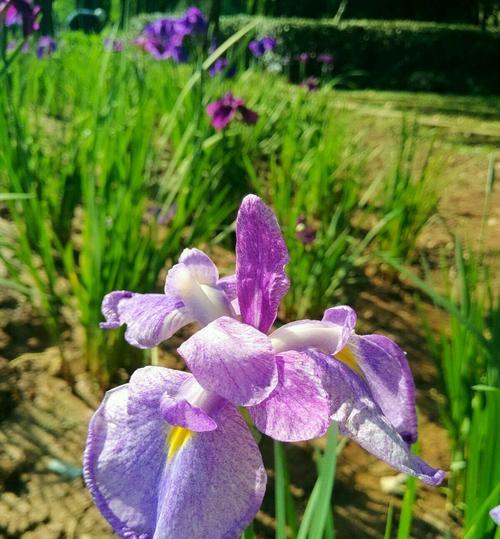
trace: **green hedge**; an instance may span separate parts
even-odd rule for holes
[[[473,26],[453,25],[408,21],[381,21],[347,20],[337,24],[328,19],[318,20],[291,18],[267,18],[261,17],[257,26],[259,36],[272,35],[279,39],[279,54],[290,56],[304,52],[320,53],[327,52],[336,57],[334,76],[341,75],[345,84],[355,88],[366,88],[468,94],[500,94],[500,31],[482,31]],[[221,17],[221,32],[227,37],[249,22],[250,17],[241,15]],[[160,14],[136,17],[133,25],[136,32],[147,22]],[[307,68],[309,74],[315,74],[319,67],[311,61]],[[298,71],[292,65],[292,75]]]
[[[402,21],[372,21],[350,20],[337,25],[328,20],[284,19],[262,18],[257,27],[260,35],[271,34],[279,39],[281,53],[293,55],[301,52],[332,53],[336,59],[335,75],[345,75],[350,84],[359,88],[368,88],[459,93],[500,94],[500,32],[483,32],[472,26],[448,25]],[[225,35],[230,35],[250,19],[244,16],[222,18],[221,27]],[[314,64],[308,67],[314,71]],[[348,77],[356,71],[356,76]]]

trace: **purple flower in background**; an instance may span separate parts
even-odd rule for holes
[[[296,221],[296,238],[300,241],[305,245],[311,244],[315,241],[316,237],[316,230],[312,227],[307,225],[305,216],[299,216]]]
[[[186,33],[180,32],[176,21],[172,19],[162,18],[154,21],[145,27],[143,32],[145,39],[140,40],[140,45],[156,59],[161,60],[170,58],[177,62],[185,62],[187,59],[187,52],[183,47],[183,41]]]
[[[258,119],[258,113],[246,107],[243,99],[234,97],[229,91],[219,100],[211,103],[206,107],[207,113],[211,119],[212,126],[217,130],[222,130],[234,119],[237,113],[240,115],[242,121],[247,124],[255,124]]]
[[[329,65],[333,64],[334,60],[334,56],[330,54],[326,53],[321,53],[317,55],[317,61],[322,64]]]
[[[249,44],[249,49],[255,57],[262,57],[265,53],[273,51],[277,46],[277,42],[272,36],[266,36],[257,40],[252,40]]]
[[[43,36],[39,38],[37,43],[36,54],[39,59],[50,56],[56,51],[57,47],[56,41],[50,36]]]
[[[195,7],[191,7],[186,10],[185,14],[177,23],[177,28],[179,32],[188,35],[193,33],[196,34],[203,34],[207,32],[208,28],[208,22],[204,14],[199,8]]]
[[[304,52],[299,54],[294,57],[299,63],[306,64],[310,58],[310,54],[306,52]]]
[[[104,45],[105,49],[111,50],[113,52],[122,52],[124,47],[124,44],[122,40],[110,38],[106,38],[104,41]]]
[[[230,79],[234,77],[236,73],[236,67],[233,65],[229,67],[229,62],[225,57],[220,57],[210,66],[209,71],[210,76],[214,77],[219,73],[224,72],[226,78]]]
[[[433,485],[441,483],[445,473],[432,468],[410,452],[408,443],[416,439],[415,388],[404,353],[390,339],[377,335],[358,336],[355,332],[356,316],[351,308],[344,306],[327,309],[321,321],[305,320],[289,323],[272,332],[278,307],[290,284],[284,270],[289,255],[276,218],[260,198],[249,194],[242,202],[236,222],[236,275],[221,279],[211,259],[198,249],[186,249],[167,275],[164,294],[138,294],[121,290],[108,294],[103,300],[104,328],[116,328],[126,323],[126,340],[137,347],[152,347],[171,337],[182,326],[194,322],[202,327],[178,349],[191,373],[176,371],[160,367],[147,367],[136,371],[127,384],[109,391],[91,420],[84,458],[84,477],[96,504],[120,538],[236,539],[258,511],[265,491],[266,476],[259,450],[236,407],[245,406],[258,429],[277,440],[290,441],[306,440],[324,434],[332,420],[338,422],[340,431],[394,467]],[[355,364],[359,374],[348,365]]]
[[[497,506],[490,510],[489,514],[493,521],[499,526],[500,526],[500,505]]]
[[[305,88],[310,92],[318,90],[319,86],[319,80],[315,77],[311,76],[306,79],[300,83],[300,86]]]
[[[34,5],[31,0],[0,0],[0,17],[4,18],[6,26],[18,25],[22,26],[24,37],[28,36],[39,29],[38,16],[40,9],[39,5]]]

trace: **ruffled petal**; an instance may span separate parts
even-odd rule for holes
[[[159,497],[157,528],[153,539],[237,539],[254,517],[261,505],[266,485],[266,475],[259,450],[246,424],[238,412],[231,404],[227,403],[215,417],[219,428],[210,432],[194,434],[179,451],[164,469]]]
[[[217,430],[205,433],[190,433],[178,427],[172,428],[163,420],[153,404],[165,379],[175,372],[164,368],[163,373],[153,382],[153,371],[141,372],[132,396],[129,383],[109,392],[91,420],[84,458],[84,478],[95,502],[118,536],[129,539],[235,539],[253,518],[261,504],[265,489],[266,477],[259,451],[246,425],[234,407],[227,403],[216,413]],[[175,441],[176,432],[182,435],[182,442]],[[178,381],[169,380],[172,391]],[[139,404],[141,394],[144,399],[144,407]],[[133,407],[129,401],[138,399]]]
[[[289,262],[288,252],[279,225],[273,212],[260,198],[254,195],[249,195],[244,198],[238,213],[236,225],[236,269],[238,298],[243,322],[252,325],[266,334],[276,318],[279,304],[289,288],[289,282],[283,267]]]
[[[391,466],[405,473],[415,476],[424,482],[431,485],[439,485],[445,477],[444,471],[434,469],[419,458],[411,453],[407,444],[395,430],[374,401],[367,385],[359,375],[343,363],[315,351],[310,351],[311,355],[315,356],[318,361],[322,361],[327,368],[328,375],[324,379],[324,386],[331,398],[332,412],[332,420],[338,422],[340,432],[352,439],[368,451]]]
[[[323,363],[316,361],[307,354],[290,351],[276,356],[279,380],[275,389],[267,399],[255,406],[249,407],[249,412],[256,426],[260,431],[276,440],[290,442],[309,440],[324,435],[330,423],[330,401],[328,395],[322,386],[322,379],[325,375]]]
[[[126,339],[131,345],[141,348],[151,348],[166,340],[182,327],[195,320],[182,301],[176,296],[160,294],[138,294],[126,291],[116,291],[108,294],[104,297],[102,304],[102,312],[107,320],[99,325],[105,329],[114,329],[126,323],[127,327],[125,334]]]
[[[354,336],[350,340],[348,346],[353,353],[370,389],[372,396],[386,417],[406,442],[410,444],[417,440],[417,422],[414,380],[405,353],[390,339],[381,335]]]
[[[271,346],[271,341],[267,336],[248,325],[227,317],[221,317],[197,332],[180,346],[178,351],[197,380],[205,389],[214,392],[235,404],[245,406],[257,404],[266,398],[276,386],[278,380],[276,362]]]
[[[342,336],[339,343],[340,347],[339,349],[343,348],[347,343],[351,335],[353,335],[357,320],[356,312],[349,306],[344,305],[330,308],[325,311],[322,321],[332,323],[342,327]]]

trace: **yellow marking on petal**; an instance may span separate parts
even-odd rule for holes
[[[341,351],[335,354],[335,358],[343,362],[360,374],[360,370],[357,363],[356,357],[352,351],[347,345]]]
[[[169,464],[178,452],[191,437],[193,432],[189,430],[182,427],[176,426],[171,429],[166,439],[166,449],[168,445],[168,451],[167,456]]]

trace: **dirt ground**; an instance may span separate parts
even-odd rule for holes
[[[101,396],[99,389],[76,366],[74,382],[70,385],[60,375],[59,353],[26,303],[10,292],[0,291],[0,537],[7,539],[98,539],[114,536],[93,505],[80,476],[81,458],[88,421]],[[371,277],[371,286],[360,294],[354,305],[358,311],[363,333],[377,331],[391,336],[407,351],[418,389],[419,425],[422,457],[436,467],[449,469],[449,450],[446,432],[439,424],[438,407],[437,372],[425,348],[425,341],[414,299],[414,291],[407,283],[389,284],[380,278]],[[498,270],[500,265],[500,189],[495,188],[490,201],[491,208],[482,234],[484,187],[489,165],[488,152],[465,145],[451,148],[443,143],[442,154],[446,160],[446,187],[439,209],[439,216],[432,221],[420,237],[422,250],[436,253],[441,248],[452,250],[449,230],[459,234],[469,245],[476,245],[482,235],[488,261]],[[394,470],[349,441],[340,455],[333,499],[335,525],[338,538],[379,538],[383,536],[386,514],[390,501],[398,508],[401,500],[401,485]],[[456,515],[450,514],[446,499],[446,486],[433,489],[419,483],[412,535],[416,539],[458,538],[460,523]],[[323,444],[321,439],[311,443],[289,444],[286,449],[289,458],[292,492],[299,508],[304,506],[315,479],[313,444]],[[262,449],[269,476],[268,496],[258,516],[257,532],[263,537],[273,537],[273,494],[272,444],[263,439]],[[169,364],[176,361],[172,355],[176,346],[175,342],[160,352],[160,361]],[[429,305],[425,307],[436,330],[444,323],[438,313]],[[79,348],[74,342],[67,347],[66,354],[78,366]]]

